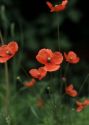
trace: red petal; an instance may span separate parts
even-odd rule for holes
[[[53,7],[52,3],[48,1],[46,3],[51,10]]]
[[[40,80],[45,77],[47,72],[44,67],[40,67],[39,69],[32,69],[28,72],[32,75],[31,76]]]
[[[36,57],[37,61],[43,64],[46,64],[49,56],[51,58],[53,55],[52,51],[49,49],[41,49],[38,53]]]
[[[35,86],[33,85],[37,82],[35,81],[37,80],[33,79],[32,80],[24,83],[24,84],[26,87],[30,87]]]
[[[76,53],[75,53],[72,51],[71,50],[68,54],[69,59],[70,57],[75,58],[77,57]]]
[[[40,66],[39,71],[41,75],[40,80],[44,77],[46,76],[47,72],[45,68],[46,67],[41,67]]]
[[[83,110],[83,106],[79,106],[81,107],[77,107],[76,111],[79,112]]]
[[[71,96],[74,97],[76,97],[78,94],[76,90],[72,90],[71,92]]]
[[[0,63],[4,63],[8,61],[10,59],[7,57],[0,57]]]
[[[64,51],[64,56],[66,60],[67,62],[68,60],[68,56]]]
[[[0,47],[0,63],[4,63],[14,56],[17,50],[18,50],[18,46],[16,42],[11,42],[7,45],[4,45]]]
[[[68,2],[68,0],[63,0],[61,5],[64,6],[66,6]]]
[[[40,74],[38,70],[36,69],[31,69],[29,72],[32,77],[37,78],[41,75]]]
[[[87,99],[86,99],[83,104],[84,105],[86,106],[89,105],[89,100]]]
[[[65,88],[66,95],[67,94],[71,96],[74,97],[78,95],[77,91],[73,89],[73,85],[71,84]]]
[[[63,60],[63,57],[61,53],[59,52],[54,52],[53,56],[51,60],[52,63],[57,64],[61,64]]]
[[[70,85],[66,87],[66,91],[71,90],[73,89],[73,85],[71,83]]]
[[[13,41],[9,43],[8,46],[9,51],[13,54],[17,52],[18,50],[18,44],[14,41]]]
[[[56,5],[54,8],[56,9],[53,11],[58,12],[64,10],[64,5],[63,7],[60,3],[60,5]]]
[[[6,56],[6,52],[8,49],[7,50],[7,45],[2,45],[0,48],[0,57]]]
[[[82,106],[83,104],[81,102],[77,101],[76,102],[77,106]]]
[[[73,63],[78,63],[80,59],[79,57],[76,57],[76,59],[74,59],[70,62]]]
[[[45,67],[47,71],[51,72],[54,71],[59,70],[60,66],[61,65],[57,65],[47,64]]]
[[[10,56],[6,54],[8,53],[6,53],[8,50],[7,45],[4,45],[0,47],[0,63],[5,63],[8,59],[9,61]]]
[[[75,53],[72,51],[71,50],[68,54],[64,53],[64,56],[67,62],[71,63],[75,63],[79,62],[80,58],[79,60],[79,57],[77,57],[76,53]]]

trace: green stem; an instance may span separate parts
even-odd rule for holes
[[[8,70],[8,66],[6,61],[5,66],[5,74],[6,86],[6,116],[8,116],[8,111],[9,113],[8,109],[9,111],[9,103],[10,91],[9,79]]]
[[[0,37],[2,46],[4,43],[1,32],[0,30]]]
[[[57,29],[58,35],[58,48],[60,51],[61,45],[60,43],[59,42],[60,42],[59,39],[60,41],[59,36],[59,26],[60,28],[59,21],[59,15],[57,13],[58,22]]]
[[[5,103],[5,118],[7,125],[10,125],[10,121],[9,108],[10,94],[10,88],[9,79],[8,66],[6,61],[5,66],[5,78],[6,86],[5,84],[6,88],[6,92]],[[1,44],[4,45],[3,37],[2,36],[1,31],[0,34]]]
[[[89,73],[88,73],[83,82],[79,90],[79,95],[84,85],[89,77]]]

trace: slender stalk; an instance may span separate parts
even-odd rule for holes
[[[59,39],[60,41],[59,36],[59,26],[60,28],[59,21],[59,15],[57,13],[58,22],[57,27],[58,39],[58,48],[60,51],[61,46],[60,42]]]
[[[64,76],[65,78],[67,74],[69,69],[69,63],[67,63],[65,69]]]
[[[88,79],[89,77],[89,73],[88,73],[83,82],[79,90],[79,95],[84,85]]]
[[[0,37],[1,43],[3,46],[4,43],[1,32],[0,30]]]
[[[16,76],[17,72],[16,65],[16,59],[14,57],[12,64],[13,62],[12,67],[13,79],[13,85],[15,92],[16,90]],[[11,34],[11,38],[14,39],[15,39],[15,23],[11,23],[11,28],[10,26]]]
[[[5,111],[6,115],[6,121],[8,125],[10,125],[10,115],[9,111],[10,97],[10,88],[9,79],[8,66],[7,61],[5,64],[5,73],[6,87],[6,101],[5,99],[6,102],[5,103],[6,107],[5,105],[6,109]]]
[[[5,64],[5,78],[6,86],[5,84],[6,88],[6,92],[5,103],[5,118],[7,125],[10,125],[10,119],[9,110],[10,96],[10,88],[9,79],[8,66],[7,61]],[[2,36],[1,31],[0,34],[1,44],[4,45],[3,37]]]

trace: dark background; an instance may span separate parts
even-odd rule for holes
[[[88,57],[89,49],[89,36],[89,22],[88,13],[89,11],[88,2],[87,0],[83,1],[79,0],[78,1],[74,0],[77,2],[73,5],[73,7],[76,11],[79,11],[80,15],[81,15],[79,20],[74,22],[74,21],[67,17],[65,19],[60,27],[60,32],[62,32],[67,35],[68,39],[70,40],[73,45],[73,49],[77,51],[79,55],[87,61],[89,61],[89,55]],[[0,5],[5,5],[8,12],[13,14],[13,12],[15,16],[13,16],[15,20],[19,20],[19,17],[21,17],[20,21],[22,19],[29,24],[34,22],[35,21],[40,18],[40,16],[45,14],[46,15],[51,15],[48,8],[46,4],[46,0],[30,0],[32,1],[26,0],[0,0]],[[61,2],[61,0],[50,0],[51,2],[55,4],[56,3]],[[66,11],[70,11],[70,7],[71,8],[68,4]],[[69,0],[69,5],[70,3],[70,1],[72,0]],[[65,12],[64,13],[65,15]],[[25,28],[25,25],[24,26]]]
[[[78,0],[74,6],[74,8],[78,9],[82,14],[82,16],[79,22],[77,23],[73,23],[71,20],[67,19],[65,20],[63,25],[62,26],[61,31],[62,29],[64,33],[65,32],[73,43],[74,44],[74,48],[79,51],[80,49],[80,56],[82,56],[87,60],[89,61],[89,57],[88,52],[89,54],[89,48],[88,50],[89,46],[89,16],[88,18],[89,12],[89,8],[88,1],[86,0],[84,1]],[[40,17],[38,16],[44,13],[49,13],[49,9],[47,8],[46,3],[45,5],[46,0],[31,0],[33,1],[25,0],[26,1],[18,0],[20,1],[15,1],[16,6],[20,9],[20,11],[21,15],[26,19],[24,20],[31,21],[32,21]],[[58,2],[58,0],[54,0],[57,2]],[[70,0],[69,1],[70,3]]]

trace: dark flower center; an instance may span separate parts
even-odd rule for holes
[[[49,63],[51,62],[51,58],[49,56],[47,59],[48,64]]]
[[[71,60],[74,58],[71,56],[70,59]]]
[[[10,51],[9,52],[7,49],[6,54],[11,56],[12,55]]]
[[[38,77],[41,77],[40,71],[38,74]]]

